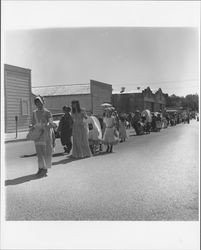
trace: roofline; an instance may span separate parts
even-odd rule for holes
[[[13,69],[17,71],[27,71],[25,72],[29,71],[30,73],[31,69],[27,68],[25,68],[13,65],[9,64],[4,64],[4,69],[7,70],[13,70]]]
[[[112,95],[117,95],[130,94],[142,94],[142,92],[125,92],[123,93],[112,93]]]
[[[82,85],[85,86],[83,85],[87,86],[86,85],[90,86],[90,83],[84,83],[82,84],[67,84],[55,85],[49,86],[51,85],[41,86],[37,86],[33,87],[32,85],[32,88],[42,88],[47,87],[45,88],[49,87],[47,88],[52,87],[65,86],[69,86],[80,85],[78,86]]]
[[[80,93],[81,94],[77,93],[79,94],[75,94],[61,95],[42,95],[42,97],[53,97],[57,96],[55,97],[64,96],[71,96],[84,95],[89,95],[92,93],[84,93],[86,94]],[[34,93],[34,95],[35,95],[35,94]]]
[[[111,86],[112,88],[112,84],[107,83],[99,81],[92,79],[90,79],[90,83],[94,82],[94,83],[106,85],[108,86],[106,87]]]

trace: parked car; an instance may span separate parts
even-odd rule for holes
[[[54,124],[55,124],[54,130],[56,138],[60,138],[60,135],[58,131],[57,132],[59,124],[61,117],[65,114],[63,113],[57,113],[52,115]]]

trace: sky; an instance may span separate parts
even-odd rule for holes
[[[160,87],[166,93],[170,94],[185,95],[189,93],[198,93],[199,65],[198,31],[194,28],[139,28],[123,27],[119,28],[66,28],[14,31],[5,32],[5,45],[4,49],[5,63],[32,69],[32,87],[53,85],[87,83],[92,79],[112,84],[114,90],[117,91],[124,87],[128,90],[136,90],[138,86],[142,89],[149,86],[154,90]]]
[[[137,2],[127,2],[125,6],[120,1],[114,4],[104,3],[104,9],[102,3],[81,3],[73,5],[64,1],[57,4],[53,1],[48,3],[40,1],[36,4],[24,2],[20,4],[8,1],[3,7],[3,50],[4,58],[3,62],[9,64],[32,69],[32,87],[45,86],[89,83],[90,79],[112,84],[114,91],[120,91],[122,86],[128,91],[136,90],[138,86],[143,89],[149,86],[154,91],[161,87],[163,92],[182,96],[199,92],[199,31],[196,23],[200,20],[195,3],[166,3],[146,2],[146,4]]]

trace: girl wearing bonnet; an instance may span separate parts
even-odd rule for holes
[[[36,127],[40,130],[41,130],[41,134],[40,138],[34,141],[35,145],[36,152],[38,159],[38,170],[37,175],[47,176],[48,169],[51,168],[52,162],[52,154],[53,148],[54,134],[53,129],[54,125],[51,112],[45,108],[44,107],[44,101],[42,97],[41,96],[37,96],[34,100],[34,104],[35,104],[37,109],[33,111],[32,122],[31,126]]]

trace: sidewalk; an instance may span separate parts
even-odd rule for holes
[[[26,141],[27,139],[26,140],[26,136],[28,132],[29,131],[25,131],[21,132],[18,132],[17,137],[16,139],[16,133],[5,133],[4,136],[4,142],[6,143],[15,142]],[[130,136],[134,134],[134,133],[133,129],[128,129],[127,131],[127,135]]]
[[[4,136],[4,142],[6,143],[13,142],[26,141],[27,139],[26,140],[26,136],[28,132],[29,131],[25,131],[21,132],[18,132],[17,137],[16,139],[16,133],[5,133]]]

